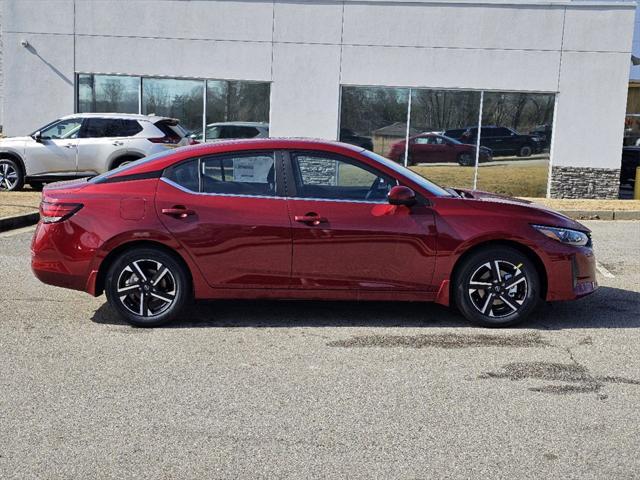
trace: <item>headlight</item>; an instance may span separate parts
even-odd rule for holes
[[[532,225],[532,227],[548,237],[566,244],[577,246],[585,246],[589,244],[590,240],[588,234],[580,231],[564,228],[552,227],[540,225]]]

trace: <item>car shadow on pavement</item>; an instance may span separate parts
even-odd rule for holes
[[[199,302],[187,308],[179,318],[162,328],[224,328],[241,327],[257,328],[326,327],[462,327],[471,325],[456,311],[433,303],[322,301],[224,301]],[[602,328],[640,328],[640,292],[605,287],[601,287],[595,294],[577,301],[542,304],[519,328],[548,330]],[[127,324],[105,302],[94,314],[91,321],[100,324],[123,325]]]

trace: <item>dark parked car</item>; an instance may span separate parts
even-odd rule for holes
[[[358,134],[352,130],[347,128],[340,128],[340,141],[346,143],[354,145],[359,146],[368,150],[373,151],[373,147],[372,138],[364,136]]]
[[[457,140],[445,136],[432,133],[424,133],[409,138],[409,148],[407,154],[407,165],[413,165],[420,163],[456,162],[464,166],[470,166],[475,164],[476,150],[475,145],[464,144]],[[389,158],[400,163],[404,163],[405,149],[405,141],[403,140],[392,145],[389,155]],[[492,153],[490,149],[486,147],[480,147],[480,161],[484,162],[492,160]]]
[[[628,184],[633,186],[635,183],[636,170],[640,165],[640,147],[632,146],[623,147],[621,167],[620,178],[620,184],[623,185]]]
[[[541,125],[537,126],[529,132],[530,135],[538,137],[541,139],[542,148],[550,148],[552,135],[552,125]]]
[[[486,126],[481,129],[480,144],[491,149],[494,156],[517,155],[523,157],[542,151],[543,143],[540,137],[533,135],[520,134],[514,130],[506,127],[492,126]],[[477,140],[478,127],[471,127],[466,129],[460,134],[460,129],[448,130],[444,132],[445,136],[457,139],[463,143],[470,144],[475,144]]]

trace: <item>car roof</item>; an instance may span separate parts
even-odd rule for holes
[[[64,120],[76,118],[105,118],[128,119],[144,121],[149,121],[153,123],[163,120],[169,120],[179,122],[179,120],[173,118],[154,115],[131,114],[121,113],[78,113],[76,114],[68,115],[60,118]]]
[[[114,177],[131,174],[131,170],[135,170],[136,174],[151,172],[166,168],[175,163],[186,159],[219,154],[249,151],[291,149],[304,151],[309,150],[323,151],[331,153],[342,154],[350,152],[358,153],[364,151],[364,148],[336,141],[331,141],[323,139],[299,138],[255,138],[247,139],[223,140],[211,143],[203,143],[181,147],[165,152],[169,155],[161,154],[157,157],[153,155],[147,158],[131,164],[131,169],[126,168],[113,174]]]

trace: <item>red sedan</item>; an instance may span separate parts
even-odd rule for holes
[[[407,164],[411,166],[420,163],[457,163],[463,166],[471,166],[475,165],[476,149],[475,145],[464,144],[457,140],[446,136],[433,133],[424,133],[409,138],[409,148],[406,153],[407,157]],[[388,157],[400,163],[404,163],[406,142],[403,140],[392,144]],[[488,147],[480,146],[479,162],[487,162],[492,160],[492,152]]]
[[[522,201],[482,193],[441,188],[409,170],[360,147],[320,141],[261,139],[198,145],[155,155],[93,178],[49,185],[43,192],[41,219],[32,241],[32,269],[44,283],[85,291],[96,296],[105,292],[109,302],[130,324],[154,327],[175,318],[190,299],[301,299],[434,301],[444,305],[455,305],[467,319],[486,326],[509,326],[526,318],[540,300],[571,300],[596,290],[595,261],[588,228],[564,216]]]

